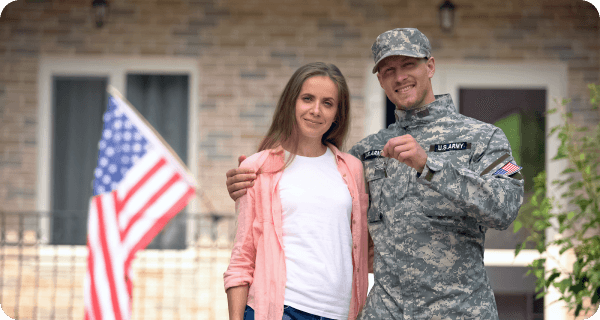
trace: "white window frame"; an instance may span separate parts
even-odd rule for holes
[[[42,56],[39,63],[38,80],[38,130],[37,134],[38,148],[37,201],[36,207],[39,212],[49,212],[51,208],[52,142],[53,116],[52,112],[53,90],[53,77],[58,76],[106,77],[108,84],[114,87],[125,96],[126,90],[126,78],[128,73],[159,74],[163,75],[176,74],[187,74],[189,78],[188,139],[188,154],[187,159],[183,159],[194,176],[198,177],[197,156],[197,148],[199,137],[198,105],[199,95],[199,66],[197,60],[190,58],[156,57],[106,56],[70,57],[62,56]],[[49,217],[43,216],[41,223],[41,242],[47,244],[50,240],[50,228]],[[200,208],[195,197],[188,206],[190,212],[197,213]],[[192,226],[188,225],[188,238],[192,235]]]

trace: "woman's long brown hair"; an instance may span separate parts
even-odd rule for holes
[[[305,65],[296,70],[285,87],[280,97],[274,113],[271,125],[266,135],[263,139],[259,146],[258,151],[275,148],[285,142],[292,146],[292,150],[287,150],[292,153],[292,157],[286,161],[285,167],[290,164],[298,148],[297,125],[295,115],[296,102],[301,91],[303,85],[306,80],[314,76],[327,76],[336,84],[338,91],[338,105],[336,116],[329,130],[323,135],[321,140],[323,144],[330,143],[340,149],[345,141],[347,133],[349,129],[349,117],[350,107],[349,90],[345,79],[340,70],[334,65],[321,62],[313,62]]]

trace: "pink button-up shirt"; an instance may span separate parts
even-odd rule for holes
[[[284,165],[284,151],[282,147],[277,148],[260,152],[246,159],[240,166],[254,169],[258,173],[253,187],[249,188],[246,194],[236,201],[236,209],[238,216],[238,226],[229,266],[224,275],[225,290],[232,287],[243,285],[250,285],[247,304],[254,309],[256,320],[282,320],[286,279],[286,267],[282,236],[282,210],[278,187],[283,171],[276,171]],[[365,192],[362,163],[354,157],[340,151],[332,145],[327,145],[334,153],[338,170],[348,187],[352,200],[351,222],[353,275],[352,284],[352,294],[348,319],[354,320],[365,303],[368,289],[368,235],[366,219],[368,204],[368,196]]]

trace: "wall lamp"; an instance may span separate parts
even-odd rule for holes
[[[97,28],[101,28],[103,26],[106,19],[108,6],[107,0],[93,0],[92,3],[92,8],[94,13],[95,23]]]
[[[452,31],[454,27],[454,19],[455,11],[454,13],[455,6],[450,0],[446,0],[439,6],[439,12],[440,26],[443,31],[448,32]]]

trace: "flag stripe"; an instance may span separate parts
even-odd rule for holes
[[[131,194],[127,202],[122,205],[121,211],[118,216],[118,222],[121,232],[124,232],[127,228],[131,221],[135,216],[146,204],[149,200],[164,184],[164,183],[170,179],[175,171],[173,168],[167,165],[163,165],[150,176],[148,176],[146,182],[136,192]],[[161,158],[155,158],[151,150],[145,157],[149,159],[144,158],[140,160],[147,161],[145,160],[159,162]],[[119,188],[118,190],[119,194],[123,194]],[[146,177],[146,175],[140,175],[140,177]]]
[[[144,249],[168,222],[169,220],[186,206],[188,202],[195,194],[195,189],[189,186],[185,194],[176,201],[172,206],[165,214],[156,221],[146,233],[142,236],[140,241],[136,242],[135,244],[129,252],[130,253],[126,260],[125,265],[127,269],[130,268],[130,265],[137,251]]]
[[[134,187],[143,176],[160,160],[161,156],[156,150],[150,148],[135,164],[134,166],[130,168],[119,184],[118,188],[121,196],[124,197],[124,195],[128,193],[130,189]]]
[[[124,212],[119,217],[119,225],[121,230],[126,230],[131,223],[140,211],[144,210],[148,202],[163,188],[164,184],[170,180],[175,172],[171,167],[163,167],[154,174],[142,188],[132,196],[124,208]],[[161,212],[157,212],[156,214],[161,214]]]
[[[145,184],[157,171],[165,165],[166,161],[164,158],[160,158],[160,159],[136,184],[129,190],[128,190],[126,195],[121,202],[123,203],[127,203],[130,198]],[[117,213],[121,210],[122,206],[118,206],[117,209]]]
[[[114,319],[114,315],[108,310],[112,309],[110,297],[110,290],[108,287],[108,279],[106,273],[105,261],[103,260],[102,251],[100,240],[101,235],[99,231],[99,224],[96,200],[97,196],[90,201],[90,214],[88,222],[88,244],[93,255],[92,260],[93,264],[88,267],[88,272],[94,276],[90,279],[94,286],[94,293],[97,298],[91,302],[95,303],[95,310],[98,314],[98,318],[95,320],[110,320]]]
[[[108,280],[109,281],[110,293],[113,311],[115,315],[115,320],[122,320],[120,306],[117,291],[115,280],[115,276],[111,259],[110,251],[108,245],[107,240],[105,236],[101,236],[100,240],[106,268]],[[99,230],[101,235],[106,235],[105,217],[102,206],[102,196],[96,198],[96,205],[98,214]]]
[[[129,296],[127,289],[124,266],[124,258],[128,255],[123,249],[118,224],[118,214],[115,210],[115,202],[117,198],[117,193],[114,191],[109,194],[105,194],[104,199],[108,200],[102,202],[106,204],[104,208],[105,212],[111,213],[105,221],[110,224],[110,228],[108,230],[106,239],[110,240],[110,246],[113,265],[113,269],[115,277],[115,283],[119,300],[118,300],[123,319],[129,319],[131,310]]]
[[[125,266],[125,270],[127,270],[127,282],[126,280],[128,294],[130,299],[130,311],[131,309],[131,304],[133,300],[133,281],[132,277],[133,275],[133,271],[127,263]]]
[[[99,307],[99,303],[95,283],[94,270],[93,265],[94,267],[94,257],[93,250],[89,250],[88,257],[88,265],[93,267],[89,267],[89,273],[86,279],[89,286],[89,298],[91,299],[91,303],[90,307],[93,309],[91,311],[86,309],[86,320],[90,315],[90,311],[92,316],[91,320],[101,320],[101,312]]]
[[[140,219],[150,206],[154,204],[174,183],[180,179],[179,173],[175,173],[148,201],[144,205],[132,218],[129,223],[125,229],[121,234],[121,239],[124,239],[126,235],[134,224]]]
[[[136,243],[142,239],[147,232],[162,214],[167,214],[169,209],[180,199],[185,196],[189,185],[183,181],[178,181],[166,192],[148,209],[146,214],[144,214],[144,219],[139,221],[132,227],[123,241],[123,247],[126,252],[134,248]],[[157,214],[157,212],[161,212],[161,214]]]

